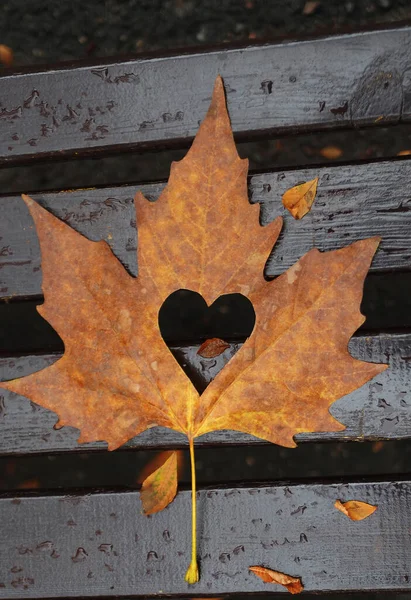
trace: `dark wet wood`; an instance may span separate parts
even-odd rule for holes
[[[252,136],[365,125],[381,126],[409,120],[411,115],[411,81],[409,59],[411,44],[411,27],[303,41],[236,49],[226,49],[153,59],[139,59],[80,67],[50,68],[40,72],[21,72],[0,77],[0,161],[9,163],[61,156],[91,155],[103,150],[108,151],[164,146],[186,142],[193,137],[208,106],[214,79],[218,73],[224,77],[234,132],[244,138]]]
[[[397,335],[383,334],[379,336],[358,337],[351,340],[349,348],[353,356],[366,361],[389,363],[390,368],[355,392],[337,401],[332,407],[331,413],[348,427],[344,432],[298,434],[296,442],[343,441],[411,438],[411,395],[409,383],[411,376],[411,334]],[[105,442],[95,442],[81,445],[77,444],[78,430],[67,426],[57,430],[52,429],[58,419],[56,415],[22,397],[0,389],[0,454],[23,454],[74,451],[97,451],[106,449]],[[241,344],[232,344],[221,356],[211,359],[204,359],[197,355],[199,345],[173,347],[172,351],[181,364],[186,364],[186,372],[197,381],[200,387],[204,387],[228,361]],[[46,355],[0,359],[0,381],[23,376],[45,367],[55,361],[59,355]],[[188,445],[184,435],[162,428],[157,427],[148,430],[127,443],[125,449],[147,448],[174,448]],[[242,444],[260,444],[265,442],[238,432],[222,431],[208,434],[195,441],[197,445]]]
[[[283,232],[268,263],[267,274],[273,276],[280,274],[314,246],[322,250],[332,250],[369,236],[382,236],[382,242],[371,267],[374,272],[393,270],[405,271],[411,269],[411,204],[409,192],[411,177],[411,160],[398,160],[351,165],[304,169],[261,174],[250,177],[250,201],[262,203],[261,219],[265,225],[281,213],[285,220]],[[136,190],[141,189],[149,199],[156,199],[165,184],[157,184],[78,190],[57,193],[35,194],[36,199],[71,226],[93,240],[106,239],[116,255],[132,274],[137,274],[137,244],[136,219],[133,200]],[[0,200],[0,297],[22,297],[39,296],[41,292],[40,252],[33,223],[21,198],[2,196]],[[300,221],[295,221],[282,205],[281,196],[291,186],[319,175],[318,193],[311,212]]]
[[[191,588],[184,580],[190,553],[190,491],[180,492],[172,504],[162,512],[149,519],[142,514],[138,492],[6,497],[0,500],[2,523],[0,598],[38,598],[114,596],[126,598],[165,595],[214,595],[264,592],[268,593],[287,592],[278,586],[265,584],[248,571],[250,565],[264,565],[301,578],[306,592],[349,591],[359,590],[380,591],[411,590],[411,568],[409,558],[411,554],[411,513],[407,508],[411,500],[411,483],[407,481],[385,482],[265,486],[246,488],[219,488],[202,490],[198,494],[199,557],[201,572],[200,582]],[[361,522],[352,522],[332,505],[337,500],[355,499],[378,505],[377,512]]]

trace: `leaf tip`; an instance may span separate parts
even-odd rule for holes
[[[222,79],[221,75],[218,74],[215,80],[214,85],[212,96],[212,101],[210,107],[216,105],[220,108],[224,108],[226,111],[226,97],[223,79]]]
[[[28,206],[30,206],[34,204],[35,203],[33,199],[28,195],[23,193],[21,196],[23,200],[26,204]]]
[[[223,89],[224,91],[224,84],[222,76],[219,73],[216,77],[214,84],[214,91],[217,89]]]

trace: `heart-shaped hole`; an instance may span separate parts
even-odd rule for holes
[[[201,395],[207,386],[218,373],[231,359],[251,333],[255,323],[255,314],[253,306],[249,299],[240,294],[233,294],[221,296],[209,307],[201,295],[189,290],[178,290],[169,296],[164,302],[159,312],[159,327],[164,340],[178,363]],[[198,354],[200,347],[205,341],[218,337],[229,345],[221,354],[208,358]]]

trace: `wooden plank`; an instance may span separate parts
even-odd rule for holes
[[[230,113],[234,130],[241,137],[364,125],[383,125],[409,120],[411,113],[411,68],[409,58],[411,42],[411,27],[368,32],[296,42],[289,42],[233,49],[224,49],[163,57],[135,59],[122,62],[100,62],[94,65],[51,68],[38,72],[20,72],[0,77],[0,161],[10,163],[56,156],[89,155],[103,149],[110,151],[171,145],[193,137],[209,103],[213,82],[217,74],[221,74],[225,80]]]
[[[267,224],[280,214],[285,218],[283,232],[267,265],[267,275],[274,276],[280,274],[314,246],[322,250],[335,249],[369,236],[382,235],[382,242],[372,265],[372,272],[411,269],[411,202],[408,189],[411,178],[411,160],[399,160],[340,166],[332,166],[259,174],[251,177],[249,182],[251,202],[260,202],[262,223]],[[91,239],[106,239],[116,255],[132,274],[137,274],[136,242],[136,220],[133,202],[134,193],[139,189],[151,200],[157,198],[165,184],[155,184],[79,190],[56,193],[36,194],[32,195],[60,218]],[[32,221],[22,200],[16,196],[2,196],[0,200],[0,298],[41,296],[40,250]],[[282,205],[281,198],[285,190],[299,182],[311,179],[319,175],[318,195],[311,212],[300,221],[295,221]]]
[[[185,583],[184,578],[190,555],[190,491],[180,492],[173,503],[162,512],[149,519],[142,514],[138,492],[5,497],[0,500],[3,541],[0,548],[0,598],[123,597],[229,594],[283,592],[283,587],[265,584],[248,571],[250,565],[263,565],[300,577],[307,592],[396,591],[411,589],[411,538],[409,534],[411,526],[411,481],[316,484],[312,485],[266,485],[250,488],[218,488],[198,492],[199,557],[202,577],[195,587]],[[358,499],[378,506],[377,512],[360,523],[351,521],[332,506],[336,500]]]
[[[349,347],[354,357],[373,362],[390,363],[390,368],[356,391],[334,403],[330,412],[348,428],[344,431],[300,434],[296,436],[296,442],[343,441],[411,438],[411,334],[401,335],[386,335],[352,338]],[[0,454],[20,454],[74,451],[99,451],[107,449],[104,441],[77,445],[78,430],[66,426],[56,431],[53,427],[57,420],[56,415],[20,396],[0,389]],[[203,359],[196,354],[200,344],[183,347],[173,347],[172,351],[181,363],[186,364],[185,371],[196,378],[203,387],[220,371],[241,344],[233,344],[221,355],[213,359]],[[126,443],[124,449],[182,447],[187,445],[187,440],[183,435],[164,428],[156,427],[145,432]],[[58,355],[0,358],[0,381],[22,376],[41,369],[55,361]],[[195,443],[202,446],[225,444],[256,444],[267,443],[242,433],[229,431],[218,431],[198,438]]]

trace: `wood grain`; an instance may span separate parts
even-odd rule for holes
[[[173,503],[162,512],[149,519],[142,514],[138,492],[65,495],[3,497],[0,501],[3,541],[0,547],[0,598],[112,597],[155,597],[159,595],[209,595],[283,592],[276,586],[269,586],[248,572],[249,565],[264,565],[301,578],[306,592],[369,590],[373,592],[410,590],[411,514],[407,507],[411,500],[411,483],[407,481],[352,483],[299,485],[266,485],[249,488],[210,488],[198,492],[199,552],[201,579],[194,589],[183,581],[189,558],[189,523],[186,517],[190,510],[190,491],[180,492]],[[336,500],[360,499],[379,506],[377,511],[363,522],[352,522],[332,506]]]
[[[411,395],[409,383],[411,376],[411,334],[397,335],[382,335],[352,338],[349,347],[353,356],[372,362],[387,362],[391,367],[357,391],[337,401],[331,408],[331,413],[348,428],[342,432],[321,432],[296,435],[297,443],[325,441],[343,441],[411,438]],[[57,430],[52,429],[58,419],[56,415],[22,397],[2,390],[0,398],[0,454],[24,454],[75,451],[104,451],[107,446],[103,441],[77,445],[78,430],[67,426]],[[199,345],[172,347],[173,354],[186,366],[185,371],[203,387],[213,378],[241,345],[233,344],[221,355],[212,359],[205,359],[197,355]],[[147,448],[173,448],[187,446],[187,440],[183,435],[157,426],[141,434],[122,447],[126,449]],[[22,376],[40,369],[56,360],[59,355],[39,355],[14,358],[0,358],[0,381]],[[225,444],[263,444],[261,440],[239,432],[221,431],[208,434],[197,439],[196,444],[201,446]]]
[[[261,203],[261,224],[272,222],[280,213],[284,218],[283,232],[267,265],[267,276],[276,276],[291,266],[306,252],[314,246],[322,250],[332,250],[366,237],[378,235],[383,239],[371,268],[373,272],[392,270],[411,270],[411,202],[408,189],[411,178],[411,160],[403,159],[364,164],[323,167],[260,174],[250,177],[249,184],[251,201]],[[138,188],[152,201],[159,196],[165,184],[157,183],[144,185],[78,190],[55,193],[33,194],[34,198],[75,229],[93,240],[104,239],[110,244],[115,254],[133,275],[137,274],[137,227],[133,199]],[[16,196],[2,196],[0,200],[0,297],[17,299],[41,295],[41,270],[39,246],[33,223],[21,198]],[[282,194],[296,183],[317,177],[319,181],[317,196],[311,212],[300,221],[295,221],[281,203]]]
[[[244,138],[252,136],[365,125],[382,126],[409,120],[411,115],[411,79],[409,62],[411,27],[234,49],[226,49],[118,62],[100,62],[94,65],[48,68],[42,71],[17,72],[0,78],[0,162],[11,164],[51,157],[91,155],[103,150],[111,152],[133,148],[163,147],[187,141],[193,137],[208,105],[215,77],[220,73],[224,79],[234,132]]]

